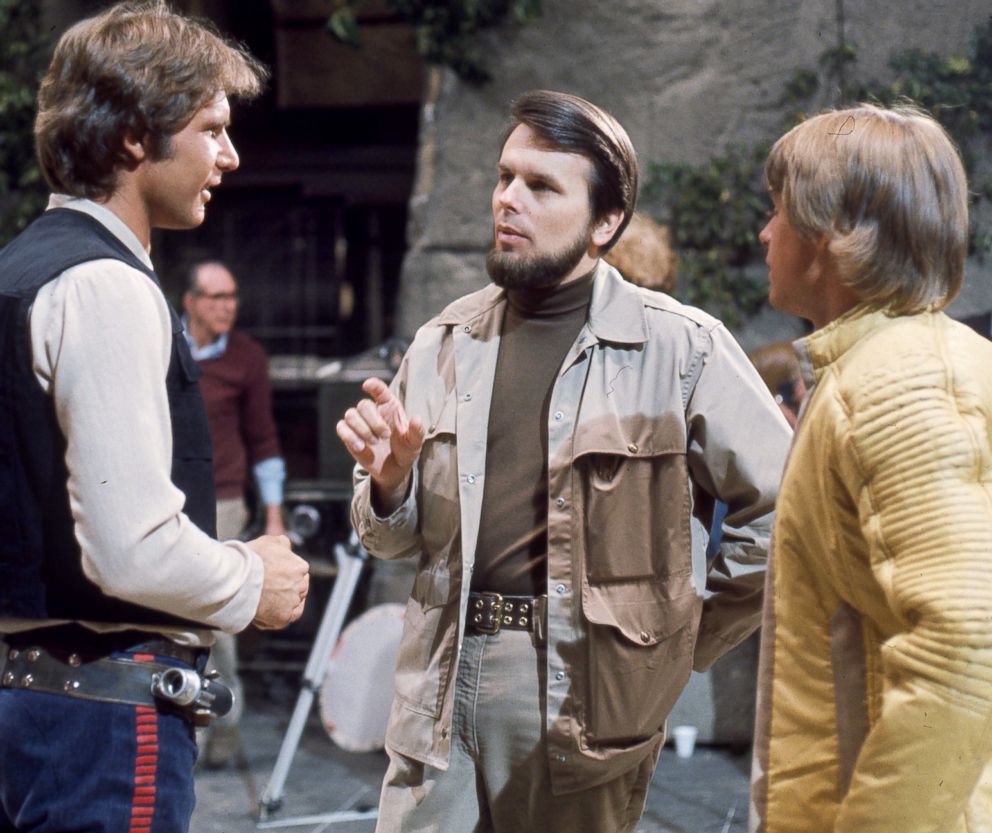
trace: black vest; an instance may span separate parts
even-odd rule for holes
[[[43,392],[32,373],[29,321],[30,308],[40,288],[73,266],[96,259],[118,259],[149,276],[157,285],[157,278],[118,238],[91,216],[71,209],[54,209],[43,214],[0,252],[0,616],[42,619],[59,618],[108,622],[167,625],[187,624],[177,617],[107,596],[84,575],[69,504],[65,458],[66,442],[59,428],[52,399]],[[173,436],[172,482],[186,495],[184,511],[199,528],[215,537],[215,505],[209,428],[196,380],[201,375],[183,337],[180,319],[170,305],[173,332],[171,358],[166,381]],[[122,308],[121,316],[132,312]]]

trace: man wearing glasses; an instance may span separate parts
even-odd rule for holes
[[[214,475],[217,504],[217,533],[221,541],[238,537],[246,527],[250,516],[244,493],[250,461],[261,508],[264,515],[263,532],[270,535],[284,535],[282,508],[285,468],[273,415],[267,356],[260,344],[234,328],[238,306],[238,285],[231,271],[221,262],[209,261],[195,264],[188,273],[187,288],[183,297],[185,335],[193,356],[204,373],[199,382],[206,409],[213,448]],[[234,710],[208,727],[203,763],[212,769],[226,766],[239,749],[238,725],[244,698],[236,696]],[[224,633],[217,638],[211,657],[216,668],[239,696],[243,688],[237,675],[236,639]]]

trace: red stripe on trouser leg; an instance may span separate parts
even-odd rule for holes
[[[158,715],[154,707],[136,706],[135,731],[136,749],[136,757],[133,780],[134,786],[129,829],[129,833],[149,833],[155,813],[155,778],[158,760]],[[136,655],[133,660],[147,663],[155,658],[151,655]]]

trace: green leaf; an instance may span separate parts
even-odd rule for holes
[[[335,38],[342,42],[357,48],[361,46],[361,35],[356,17],[351,7],[342,7],[334,12],[327,21],[327,28]]]

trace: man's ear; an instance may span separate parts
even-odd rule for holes
[[[832,237],[823,232],[815,242],[814,260],[806,274],[809,284],[814,285],[834,272],[833,256],[829,250],[829,247]]]
[[[139,140],[127,134],[123,140],[123,146],[125,151],[135,164],[139,164],[149,157],[149,156],[144,140]]]
[[[596,247],[600,249],[609,243],[625,216],[623,211],[619,210],[615,210],[606,213],[597,220],[593,227],[591,241]]]

